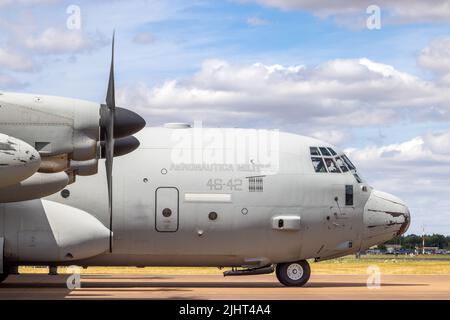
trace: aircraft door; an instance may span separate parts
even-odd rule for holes
[[[346,241],[353,244],[357,234],[355,233],[357,225],[356,212],[353,201],[353,185],[333,185],[331,197],[331,203],[326,219],[326,225],[327,229],[333,231],[334,244],[337,244]]]
[[[156,190],[155,199],[155,223],[156,231],[161,232],[175,232],[178,230],[179,222],[179,190],[174,187],[161,187]]]

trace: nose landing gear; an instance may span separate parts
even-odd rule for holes
[[[3,266],[3,271],[4,272],[0,273],[0,283],[1,283],[10,275],[9,270],[10,269],[6,266]]]
[[[4,248],[4,238],[2,237],[0,237],[0,283],[2,283],[9,275],[9,269],[4,263],[4,252],[3,254]]]
[[[309,263],[305,260],[295,262],[283,263],[278,264],[276,268],[276,274],[277,278],[283,285],[288,286],[295,286],[300,287],[306,284],[310,277],[310,268]]]

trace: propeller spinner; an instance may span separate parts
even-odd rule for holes
[[[139,145],[139,141],[135,138],[130,136],[144,128],[146,124],[144,119],[137,114],[127,109],[116,107],[115,94],[115,80],[114,63],[115,41],[115,31],[112,40],[112,54],[109,78],[106,100],[106,104],[102,104],[100,111],[100,136],[102,141],[101,148],[101,158],[105,159],[108,194],[108,207],[110,219],[110,252],[112,252],[113,230],[113,162],[114,156],[120,156],[135,150]]]

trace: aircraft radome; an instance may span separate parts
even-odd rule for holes
[[[4,281],[12,267],[20,265],[141,266],[201,266],[234,267],[224,275],[250,275],[276,272],[279,281],[288,286],[303,286],[311,276],[307,258],[320,261],[355,253],[404,233],[410,224],[410,213],[404,202],[389,194],[374,190],[364,181],[356,167],[340,149],[325,142],[302,136],[269,130],[231,129],[214,129],[175,123],[158,128],[145,128],[145,121],[134,112],[116,107],[114,83],[114,57],[113,53],[106,103],[102,104],[49,96],[7,93],[0,93],[0,280]]]

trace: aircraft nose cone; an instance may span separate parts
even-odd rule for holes
[[[114,138],[121,138],[129,136],[134,134],[138,132],[146,126],[146,123],[144,119],[136,113],[127,109],[116,107],[115,113],[114,134]]]
[[[405,202],[390,194],[375,190],[371,194],[365,206],[363,218],[364,221],[365,247],[369,247],[373,245],[382,243],[398,235],[402,235],[407,231],[410,224],[410,212]]]
[[[405,205],[405,221],[402,225],[398,233],[398,235],[403,235],[408,229],[409,228],[411,219],[410,212],[409,208]]]

